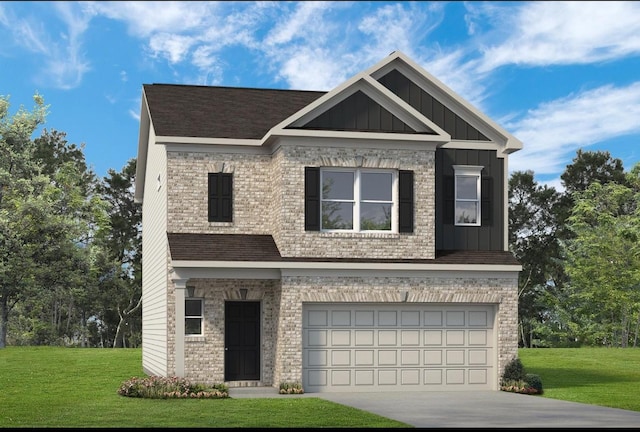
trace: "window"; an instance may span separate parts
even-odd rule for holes
[[[185,334],[188,335],[198,336],[203,334],[203,299],[193,298],[185,298]]]
[[[232,222],[232,202],[233,180],[232,173],[209,173],[208,178],[208,222]]]
[[[332,231],[392,231],[395,224],[394,210],[397,205],[396,181],[397,175],[396,171],[328,168],[321,170],[321,192],[320,196],[321,230]]]
[[[455,204],[454,217],[455,225],[462,226],[480,226],[481,222],[481,172],[483,167],[479,166],[454,165],[455,179],[454,189],[455,197]]]

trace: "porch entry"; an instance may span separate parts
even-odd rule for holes
[[[225,381],[260,380],[260,302],[254,301],[226,301],[225,306]]]

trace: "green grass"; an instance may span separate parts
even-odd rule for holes
[[[8,347],[0,350],[0,428],[21,427],[137,427],[303,428],[324,427],[351,428],[394,428],[411,426],[390,419],[314,397],[292,398],[158,400],[130,398],[117,395],[117,390],[122,382],[134,376],[144,376],[141,367],[141,351],[137,349],[79,349],[48,347]],[[640,360],[640,349],[587,348],[519,349],[519,356],[527,372],[540,375],[545,391],[541,397],[640,411]]]
[[[544,391],[543,397],[636,411],[640,411],[640,394],[637,390],[640,386],[640,349],[628,348],[624,349],[610,348],[543,348],[539,349],[519,349],[519,357],[523,364],[526,372],[537,374],[541,377]]]
[[[166,400],[129,398],[118,395],[117,390],[122,382],[134,376],[144,376],[141,366],[141,349],[82,349],[47,347],[8,347],[0,350],[0,427],[217,427],[284,428],[297,427],[388,428],[411,427],[403,423],[350,407],[313,397],[295,398],[235,399],[170,399]]]

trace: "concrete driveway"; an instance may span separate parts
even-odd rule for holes
[[[230,390],[231,398],[254,397],[317,397],[370,412],[421,428],[640,428],[640,412],[556,400],[535,396],[518,394],[499,391],[473,392],[400,392],[374,393],[306,393],[302,395],[279,395],[274,388],[244,388]]]

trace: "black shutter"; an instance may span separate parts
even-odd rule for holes
[[[321,191],[320,180],[320,169],[317,167],[305,167],[305,231],[320,231],[320,195]]]
[[[398,228],[399,232],[408,233],[413,232],[414,226],[414,190],[413,171],[400,170],[399,173],[399,226]]]
[[[442,209],[443,213],[443,224],[454,225],[455,198],[455,185],[454,176],[449,175],[445,175],[443,178],[443,204],[444,208]]]
[[[232,222],[233,181],[233,173],[209,173],[208,178],[208,222]]]
[[[493,211],[492,207],[493,185],[493,178],[489,177],[481,177],[481,226],[491,226],[493,223],[492,217]]]

